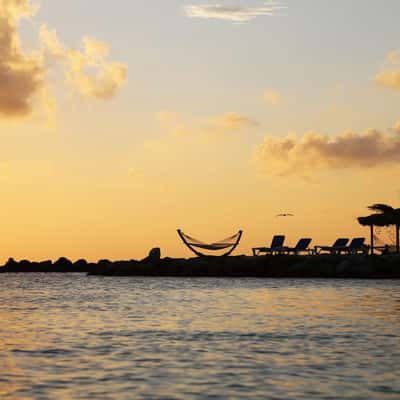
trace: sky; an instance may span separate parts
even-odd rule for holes
[[[62,255],[73,259],[135,259],[144,257],[152,247],[160,247],[163,256],[191,256],[176,235],[177,227],[196,238],[211,242],[227,237],[242,229],[245,234],[236,254],[249,254],[252,247],[269,244],[274,234],[286,234],[287,244],[295,244],[300,237],[313,237],[313,244],[329,244],[339,237],[369,236],[367,230],[357,224],[357,216],[368,214],[367,206],[377,202],[400,206],[400,137],[400,4],[397,0],[375,1],[355,0],[213,1],[184,0],[142,1],[132,0],[96,1],[2,0],[0,6],[0,177],[2,229],[0,259],[56,259]],[[294,213],[294,217],[276,218],[282,212]]]

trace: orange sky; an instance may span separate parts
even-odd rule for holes
[[[328,10],[319,1],[309,1],[300,10],[298,2],[288,1],[269,13],[252,2],[231,13],[205,8],[201,2],[172,1],[161,5],[157,13],[148,5],[117,1],[114,7],[99,3],[96,14],[87,11],[93,6],[74,0],[64,3],[7,0],[0,5],[0,34],[7,39],[0,42],[0,138],[2,145],[0,164],[2,240],[0,258],[55,259],[59,257],[127,259],[144,257],[152,246],[160,246],[164,256],[190,256],[174,232],[178,227],[197,238],[212,242],[244,229],[243,240],[236,253],[249,253],[252,246],[269,244],[273,234],[285,234],[292,245],[302,236],[314,237],[314,244],[329,244],[339,236],[368,236],[368,231],[357,224],[356,216],[368,214],[367,206],[376,202],[400,204],[399,170],[400,156],[400,52],[398,16],[400,3],[390,0],[384,8],[357,0],[352,5],[340,0]],[[359,3],[357,18],[345,8]],[[275,218],[279,212],[293,212],[293,218]],[[367,29],[373,23],[381,28],[379,36]]]

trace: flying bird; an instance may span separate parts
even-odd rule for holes
[[[295,214],[287,213],[282,213],[275,216],[278,217],[293,217],[294,215]]]

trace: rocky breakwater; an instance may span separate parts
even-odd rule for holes
[[[73,262],[63,256],[54,262],[50,260],[38,262],[33,262],[26,260],[16,261],[11,257],[4,266],[0,267],[0,273],[86,273],[94,270],[97,264],[93,263],[88,263],[86,260],[82,259]]]
[[[106,269],[108,271],[115,271],[117,276],[118,275],[117,271],[125,271],[133,275],[133,271],[138,271],[138,266],[142,265],[147,266],[151,265],[156,266],[160,262],[161,256],[161,252],[159,248],[153,248],[146,258],[140,261],[133,260],[127,261],[119,261],[101,260],[96,263],[87,262],[85,259],[81,259],[74,262],[64,257],[59,258],[56,262],[49,260],[38,262],[34,262],[26,260],[17,261],[12,258],[10,258],[4,266],[0,267],[0,273],[90,273],[94,273],[98,274]]]
[[[181,277],[260,277],[283,278],[358,278],[381,279],[400,279],[400,255],[373,256],[357,255],[345,255],[291,256],[266,256],[258,257],[242,256],[220,257],[205,257],[185,259],[161,258],[159,249],[153,249],[147,258],[141,261],[122,261],[112,262],[104,260],[99,262],[89,274],[94,275],[117,276],[158,276]]]
[[[0,273],[31,273],[35,272],[56,273],[86,273],[90,275],[113,276],[192,277],[259,277],[282,278],[349,278],[384,279],[400,279],[400,255],[371,256],[361,255],[328,255],[306,256],[262,256],[258,257],[248,256],[212,257],[202,257],[186,259],[162,258],[160,248],[153,248],[145,259],[141,260],[117,261],[101,260],[96,263],[90,263],[83,259],[73,262],[63,257],[56,261],[32,262],[24,260],[18,262],[11,259],[0,269]]]

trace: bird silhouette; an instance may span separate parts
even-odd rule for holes
[[[278,217],[293,217],[294,215],[295,214],[287,213],[282,213],[275,216]]]

